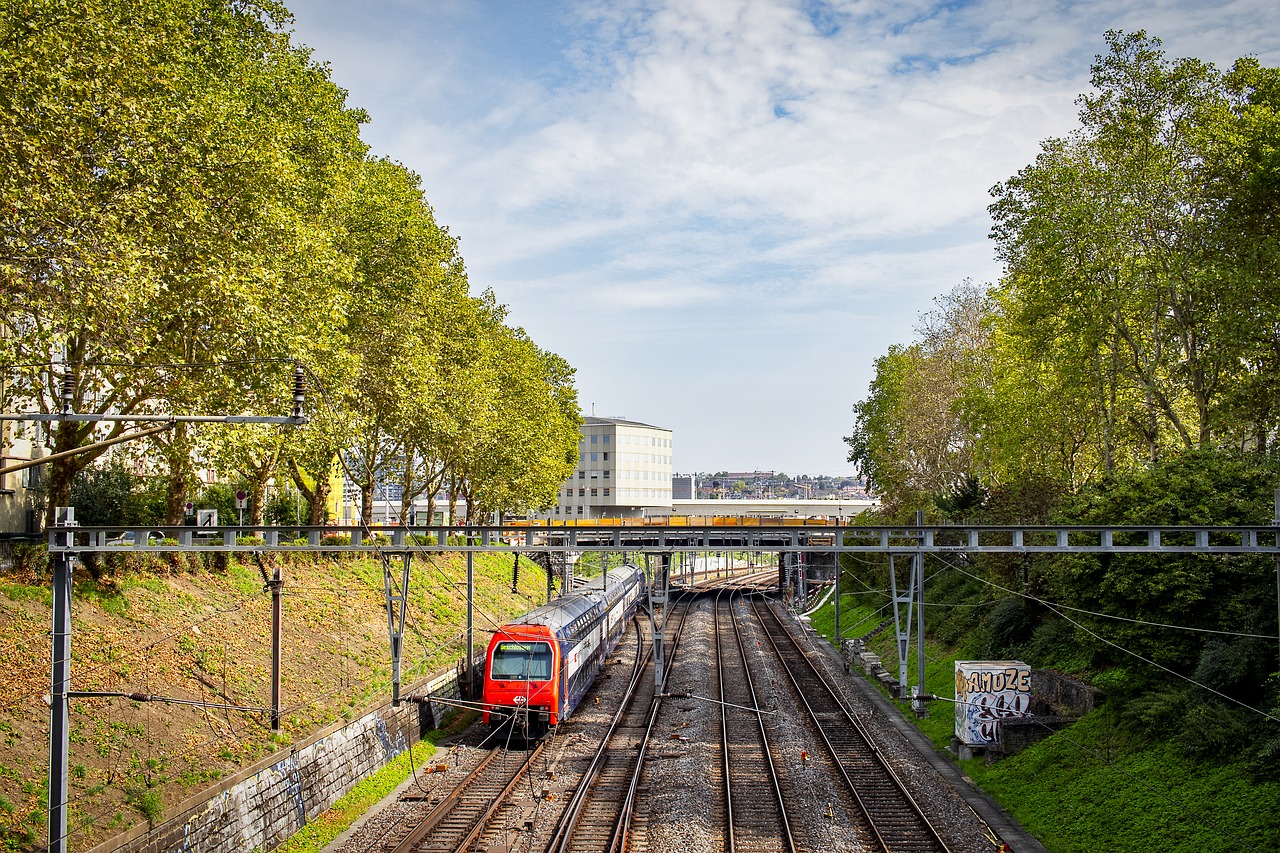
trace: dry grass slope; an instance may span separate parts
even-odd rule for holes
[[[118,699],[77,699],[72,704],[69,791],[72,850],[83,850],[189,797],[215,781],[337,720],[354,717],[390,696],[390,660],[381,563],[372,560],[298,555],[279,557],[284,572],[281,734],[272,736],[268,715]],[[79,569],[73,604],[72,690],[137,692],[214,703],[261,707],[270,705],[271,597],[264,589],[260,566],[253,562],[113,556],[114,566],[99,568],[97,580]],[[41,850],[45,841],[49,713],[43,697],[49,690],[51,612],[47,575],[13,572],[0,576],[0,649],[0,682],[6,686],[0,716],[0,850]],[[444,668],[459,658],[465,622],[465,566],[462,555],[414,556],[402,662],[404,684]],[[494,623],[545,600],[545,575],[529,561],[521,560],[518,594],[511,591],[511,555],[477,556],[476,645],[483,646]]]

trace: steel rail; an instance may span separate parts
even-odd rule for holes
[[[784,671],[790,680],[840,774],[867,821],[870,830],[882,851],[931,851],[935,853],[950,853],[950,849],[875,743],[870,734],[856,717],[850,713],[839,693],[815,665],[767,602],[762,606],[753,601],[753,608],[758,617],[762,608],[768,615],[761,623]],[[777,635],[784,636],[824,692],[836,714],[856,737],[862,756],[869,755],[874,765],[894,793],[898,803],[912,818],[925,837],[917,843],[905,839],[906,831],[899,827],[899,838],[887,838],[884,825],[889,815],[869,801],[869,786],[876,783],[874,774],[859,775],[862,791],[854,781],[841,758],[841,752],[831,740],[817,710],[812,705],[806,691],[778,645]]]
[[[732,704],[725,693],[724,661],[720,617],[722,603],[727,607],[729,619],[742,667],[743,681],[757,725],[758,743],[777,809],[779,828],[783,843],[783,850],[794,853],[797,848],[787,812],[786,805],[763,716],[760,711],[740,622],[733,615],[733,600],[742,601],[734,588],[727,587],[716,595],[714,620],[721,715],[722,764],[724,792],[726,807],[726,853],[738,853],[738,842],[732,789],[734,776],[730,756],[729,719]],[[727,591],[728,601],[721,602],[721,597]]]
[[[546,849],[550,853],[566,853],[575,848],[575,835],[582,825],[587,804],[600,801],[593,796],[611,757],[619,753],[609,748],[624,720],[634,712],[640,699],[633,688],[644,681],[653,663],[651,651],[646,656],[644,673],[629,689],[599,746],[589,769],[580,782],[563,814]],[[627,849],[632,818],[648,745],[662,704],[661,696],[651,695],[646,715],[642,718],[643,730],[636,746],[616,775],[625,775],[627,788],[614,813],[607,843],[603,848],[591,848],[591,853],[622,853]],[[674,663],[689,610],[684,605],[670,648],[670,663]]]
[[[501,748],[495,747],[441,800],[403,837],[395,841],[393,846],[386,848],[391,853],[409,853],[449,814],[460,801],[466,790],[477,778],[499,755]]]
[[[578,786],[565,808],[548,844],[548,851],[564,851],[570,830],[577,821],[586,800],[586,793],[594,783],[600,772],[606,759],[605,745],[609,742],[624,716],[645,673],[652,658],[652,645],[645,642],[640,620],[637,615],[632,621],[637,632],[638,648],[630,680],[607,729],[601,739],[601,744],[588,767],[581,776]]]
[[[644,734],[637,754],[626,797],[622,806],[608,853],[625,853],[639,785],[643,773],[646,754],[662,705],[662,696],[654,695]],[[684,627],[691,609],[687,602],[682,608],[680,621],[671,644],[670,657],[666,672],[669,679],[684,635]]]
[[[482,775],[500,757],[505,757],[513,752],[505,747],[494,747],[486,757],[462,780],[403,838],[387,849],[392,853],[413,853],[445,820],[453,815],[468,794],[474,793],[474,789],[483,783]],[[462,835],[461,840],[445,842],[456,851],[465,851],[487,827],[489,820],[514,789],[526,776],[533,764],[545,749],[547,742],[542,740],[533,750],[526,751],[524,759],[511,775],[498,794],[491,797],[479,813],[465,818],[465,822],[469,827]]]

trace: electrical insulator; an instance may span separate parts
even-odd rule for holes
[[[76,382],[76,373],[68,366],[63,376],[61,393],[62,401],[62,414],[73,414],[73,409],[74,390]]]
[[[305,377],[302,367],[299,366],[295,368],[294,376],[293,399],[294,405],[293,418],[301,418],[303,415],[303,405],[305,401]]]

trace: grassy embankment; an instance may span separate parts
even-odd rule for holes
[[[961,762],[963,770],[1054,853],[1091,853],[1098,850],[1179,853],[1249,850],[1280,851],[1280,783],[1254,781],[1241,762],[1208,763],[1189,761],[1172,741],[1143,742],[1124,736],[1111,708],[1104,702],[1096,711],[1061,732],[1017,754],[989,766],[982,758]],[[954,660],[981,659],[974,651],[975,633],[952,630],[953,644],[947,645],[926,636],[926,691],[954,699]],[[893,614],[885,605],[886,596],[866,592],[842,596],[841,624],[844,637],[859,637]],[[915,721],[941,750],[953,734],[954,706],[939,700],[932,704],[930,718]],[[892,628],[867,642],[891,672],[897,672],[896,646]],[[833,635],[834,608],[830,602],[812,615],[812,626],[829,639]],[[936,621],[947,608],[979,608],[971,602],[930,599],[925,622]],[[914,637],[907,668],[913,682],[917,668]],[[975,626],[978,620],[955,609],[959,621]]]
[[[77,699],[72,704],[69,773],[71,848],[80,851],[141,821],[162,818],[167,808],[333,723],[357,717],[390,698],[390,664],[382,569],[376,560],[296,555],[281,557],[284,573],[281,732],[273,735],[266,714],[116,699]],[[271,603],[257,563],[212,559],[168,559],[130,554],[112,558],[112,566],[77,570],[73,607],[72,686],[74,690],[136,692],[216,703],[260,707],[269,705]],[[35,850],[43,847],[47,806],[48,716],[50,598],[47,575],[11,573],[0,577],[0,641],[10,653],[0,656],[0,680],[7,688],[0,711],[0,850]],[[404,685],[452,665],[459,655],[465,619],[465,564],[461,555],[413,557],[402,666]],[[487,627],[545,601],[545,574],[531,562],[521,559],[518,593],[512,594],[512,556],[476,556],[476,647],[487,644]]]

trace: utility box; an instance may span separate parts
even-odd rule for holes
[[[954,732],[959,741],[968,746],[997,747],[999,742],[999,721],[1006,718],[1023,718],[1028,715],[1031,702],[1031,667],[1021,661],[955,661],[955,676],[956,712]]]

